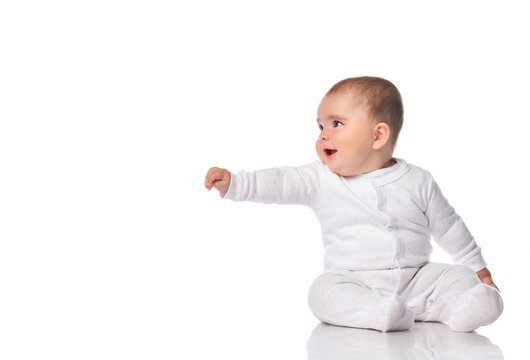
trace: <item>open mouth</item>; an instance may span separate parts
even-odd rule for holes
[[[325,149],[326,154],[328,157],[331,156],[337,152],[337,150],[335,149]]]

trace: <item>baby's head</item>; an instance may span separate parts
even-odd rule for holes
[[[326,94],[320,103],[317,114],[317,122],[321,132],[316,143],[316,150],[321,160],[334,172],[343,176],[351,176],[366,173],[387,166],[391,164],[392,156],[403,122],[403,106],[401,96],[398,90],[390,81],[375,77],[358,77],[343,80],[334,85]]]

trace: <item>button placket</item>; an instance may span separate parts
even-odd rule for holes
[[[401,268],[400,260],[402,257],[402,253],[403,247],[401,241],[394,232],[394,228],[391,224],[392,220],[391,216],[386,212],[386,204],[387,198],[383,186],[378,185],[376,181],[372,181],[372,184],[376,190],[378,203],[377,207],[380,213],[387,218],[386,228],[390,235],[393,240],[394,245],[395,249],[393,256],[393,262],[392,266],[395,267]]]

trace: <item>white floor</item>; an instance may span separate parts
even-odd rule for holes
[[[417,359],[478,360],[523,359],[528,358],[529,353],[525,343],[525,339],[520,326],[509,326],[506,319],[500,319],[497,323],[470,333],[453,332],[444,323],[417,323],[408,331],[391,332],[387,333],[371,330],[338,327],[315,322],[310,326],[279,321],[253,314],[247,314],[247,320],[242,320],[241,324],[229,323],[199,327],[188,340],[192,343],[184,345],[187,358],[199,359],[212,357],[221,358],[244,359],[323,359],[331,360],[346,359]],[[249,319],[253,317],[264,321],[254,323]],[[246,316],[236,316],[236,320]]]
[[[504,359],[501,349],[486,337],[475,333],[457,333],[450,330],[445,324],[437,323],[417,323],[408,331],[384,333],[376,331],[338,327],[321,324],[315,327],[307,343],[308,359],[327,359],[331,360],[348,359],[408,359],[412,360],[439,359],[453,360],[458,359],[474,359],[481,360],[486,359],[497,360]]]
[[[306,323],[296,322],[296,317],[303,313],[297,308],[274,315],[269,311],[250,313],[241,313],[226,317],[233,319],[225,322],[192,326],[192,331],[186,336],[181,349],[187,359],[220,358],[243,359],[325,359],[329,360],[348,359],[419,359],[476,360],[525,359],[529,356],[522,325],[510,324],[507,314],[496,323],[471,333],[452,332],[444,323],[415,323],[411,330],[406,331],[383,333],[378,331],[338,327],[320,323],[308,316]],[[285,321],[280,320],[285,315]]]
[[[132,297],[112,294],[107,298],[71,298],[61,306],[60,300],[46,304],[47,298],[33,300],[35,308],[24,308],[30,301],[23,301],[11,308],[2,309],[0,353],[2,359],[194,359],[369,359],[466,359],[528,359],[528,352],[524,327],[517,323],[517,318],[508,318],[516,309],[509,311],[496,323],[472,333],[458,333],[450,331],[444,323],[416,323],[411,330],[386,333],[376,331],[338,327],[318,323],[303,304],[296,304],[300,298],[296,296],[287,301],[283,310],[279,310],[278,302],[261,294],[242,295],[237,299],[223,299],[224,295],[212,293],[208,299],[196,301],[193,308],[175,310],[182,305],[174,296],[164,297],[160,292],[152,298],[140,293],[128,293]],[[244,305],[249,301],[256,301],[253,306]],[[266,304],[274,306],[266,310]],[[185,291],[180,296],[189,296]]]

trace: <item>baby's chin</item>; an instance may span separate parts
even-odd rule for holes
[[[321,159],[321,160],[329,169],[329,170],[338,175],[345,177],[355,176],[361,174],[358,172],[353,171],[350,169],[345,169],[338,166],[332,163],[328,163],[325,161]]]
[[[349,177],[356,176],[360,174],[359,172],[355,172],[339,170],[336,171],[332,169],[330,169],[330,170],[338,175],[345,177]]]

